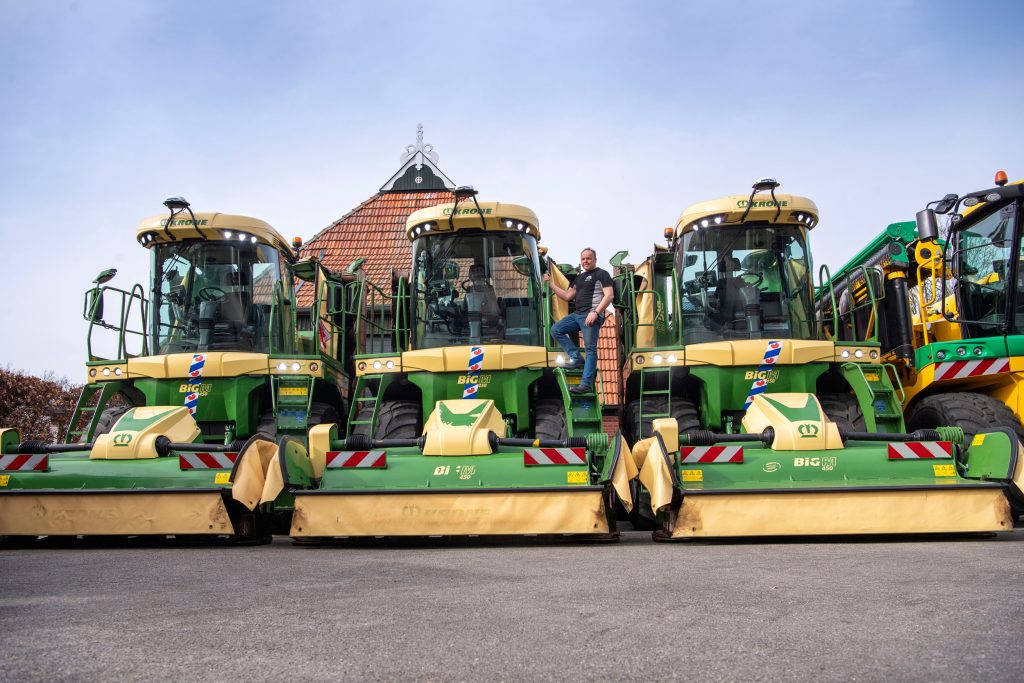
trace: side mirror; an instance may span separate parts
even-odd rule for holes
[[[86,316],[89,321],[95,323],[102,322],[103,318],[103,301],[102,290],[99,286],[87,292],[86,299]]]
[[[916,213],[916,222],[919,241],[930,242],[935,240],[939,236],[939,231],[936,212],[935,210],[927,208]]]
[[[295,276],[304,281],[309,282],[314,281],[316,275],[317,263],[311,259],[307,259],[296,262],[293,266],[292,270]]]

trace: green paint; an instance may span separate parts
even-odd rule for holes
[[[483,410],[487,407],[486,404],[482,404],[467,413],[456,413],[450,410],[444,402],[440,402],[438,406],[441,421],[446,425],[456,427],[468,427],[475,424]]]
[[[813,396],[808,396],[804,407],[789,407],[766,394],[761,396],[766,402],[780,412],[785,418],[791,422],[812,421],[820,421],[823,419],[817,403]]]

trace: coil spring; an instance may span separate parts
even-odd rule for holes
[[[940,436],[939,440],[952,442],[954,444],[963,446],[965,442],[965,434],[963,429],[958,427],[938,427],[936,430]]]

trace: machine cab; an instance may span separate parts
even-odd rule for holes
[[[970,194],[961,200],[967,208],[954,220],[950,234],[953,273],[957,280],[957,307],[965,337],[974,338],[1024,333],[1024,268],[1021,263],[1024,253],[1021,237],[1024,185],[1017,183]]]
[[[230,351],[265,353],[296,353],[295,332],[291,311],[287,308],[294,299],[291,273],[292,249],[271,226],[257,219],[218,213],[196,213],[194,218],[158,216],[145,220],[137,231],[138,241],[152,251],[151,318],[152,352],[157,355],[189,352]]]
[[[543,310],[538,243],[540,235],[536,214],[522,206],[492,202],[435,206],[412,213],[407,222],[407,235],[412,242],[413,258],[411,281],[412,307],[412,349],[481,344],[545,345],[542,328]]]
[[[799,196],[756,194],[736,195],[691,206],[682,213],[676,226],[674,250],[679,281],[679,308],[683,344],[728,340],[772,338],[815,339],[815,321],[808,236],[818,219],[817,208],[811,200]]]

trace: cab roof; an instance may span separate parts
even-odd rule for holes
[[[221,213],[195,212],[196,225],[193,224],[192,218],[187,212],[176,215],[169,226],[167,214],[152,216],[142,220],[137,230],[137,240],[144,246],[148,248],[158,243],[168,243],[188,239],[199,239],[223,241],[255,238],[255,242],[266,244],[294,259],[295,253],[292,248],[274,228],[264,221],[251,217]]]
[[[800,224],[810,229],[818,223],[818,210],[814,202],[806,197],[776,193],[775,197],[778,205],[773,201],[770,193],[759,193],[754,195],[752,202],[753,206],[744,220],[745,223],[766,221],[772,223],[791,224]],[[682,212],[675,227],[675,236],[679,237],[699,227],[707,227],[715,225],[737,225],[743,217],[751,198],[749,194],[732,195],[692,205]],[[777,221],[775,214],[781,209]],[[706,219],[709,225],[703,225]]]
[[[406,223],[407,237],[412,240],[426,232],[452,232],[452,225],[455,231],[482,228],[489,231],[522,231],[540,240],[539,222],[535,213],[528,208],[520,205],[495,202],[479,202],[479,212],[476,205],[473,201],[460,201],[456,213],[452,217],[453,203],[442,204],[418,210],[409,216]]]

